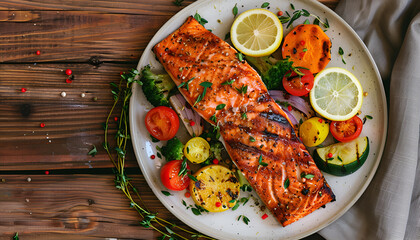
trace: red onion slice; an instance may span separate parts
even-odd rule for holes
[[[280,106],[287,115],[288,116],[290,120],[293,125],[298,125],[299,122],[294,115],[294,114],[291,113],[291,112],[284,108]]]
[[[193,110],[190,105],[186,101],[184,97],[179,93],[175,95],[174,95],[169,98],[169,101],[173,108],[178,114],[181,120],[184,124],[188,132],[191,136],[198,136],[202,134],[203,130],[203,121],[201,117],[198,113]],[[193,125],[191,121],[195,122],[194,123]]]
[[[314,113],[309,103],[302,98],[297,96],[294,96],[279,90],[270,90],[269,93],[272,98],[276,101],[282,102],[286,102],[306,115],[308,118],[314,115]]]

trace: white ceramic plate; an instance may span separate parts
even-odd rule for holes
[[[184,198],[185,191],[179,192],[171,192],[173,196],[164,196],[161,191],[166,190],[159,178],[160,167],[166,161],[158,158],[153,160],[149,157],[156,153],[156,146],[164,143],[152,143],[144,124],[145,113],[152,108],[143,95],[140,86],[134,84],[130,107],[130,122],[133,146],[140,167],[149,185],[161,202],[178,218],[196,230],[213,237],[221,239],[292,239],[301,238],[317,231],[331,223],[342,215],[354,204],[364,191],[370,182],[376,170],[381,158],[386,136],[387,120],[386,100],[381,79],[376,66],[366,47],[356,34],[341,18],[328,8],[316,1],[303,0],[299,1],[273,0],[270,4],[270,10],[276,13],[280,10],[292,12],[290,2],[294,5],[296,9],[304,9],[329,21],[330,27],[326,32],[332,41],[332,59],[327,67],[337,66],[345,68],[352,72],[360,81],[368,95],[364,100],[361,117],[368,115],[374,116],[372,120],[368,120],[364,126],[363,135],[369,136],[371,149],[370,155],[363,167],[353,174],[343,177],[336,177],[325,173],[327,180],[336,196],[336,201],[327,205],[294,223],[286,227],[282,227],[267,211],[269,217],[263,221],[260,217],[264,214],[253,200],[233,211],[229,210],[222,213],[205,213],[199,216],[195,215],[181,203],[184,199],[188,205],[193,204],[192,198]],[[193,15],[197,12],[209,22],[204,26],[223,39],[226,33],[230,31],[230,27],[233,21],[232,9],[236,2],[240,13],[253,8],[259,8],[265,0],[246,0],[240,1],[218,0],[213,1],[201,0],[190,5],[171,18],[156,34],[146,48],[139,62],[138,69],[150,63],[155,71],[163,71],[161,64],[156,61],[151,49],[156,44],[182,25],[188,16]],[[344,48],[346,64],[342,63],[341,58],[338,53],[338,47]],[[251,220],[247,226],[242,220],[236,221],[239,215],[246,215]],[[186,131],[181,127],[177,135],[185,141],[187,136]],[[294,25],[302,22],[307,18],[301,17]],[[285,35],[292,29],[285,29]],[[308,18],[312,22],[314,18]]]

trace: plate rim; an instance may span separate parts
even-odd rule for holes
[[[373,58],[370,52],[363,41],[350,25],[331,9],[320,2],[316,0],[296,0],[304,3],[309,2],[316,5],[320,9],[334,16],[356,39],[363,49],[365,53],[373,64],[373,71],[380,84],[380,95],[381,99],[384,104],[383,109],[384,130],[382,134],[382,138],[372,170],[367,177],[361,188],[359,188],[352,200],[332,217],[323,223],[312,229],[298,234],[293,237],[300,238],[308,236],[328,226],[346,213],[357,201],[365,191],[370,184],[377,171],[377,170],[382,158],[388,132],[388,107],[383,82],[376,63]],[[195,224],[186,217],[182,215],[178,215],[175,209],[165,202],[157,189],[150,187],[150,183],[152,180],[148,174],[142,174],[152,191],[162,204],[176,217],[184,223],[197,231],[216,238],[224,238],[226,237],[215,232],[210,231]],[[195,9],[200,5],[205,4],[213,0],[199,0],[182,9],[163,24],[150,40],[143,52],[137,66],[138,71],[142,68],[141,64],[146,53],[153,47],[152,42],[175,20],[186,12],[190,12]],[[130,128],[130,132],[132,136],[135,128],[134,103],[133,104],[134,94],[139,86],[138,84],[133,84],[132,90],[133,94],[130,99],[129,116]],[[132,138],[134,151],[136,159],[142,172],[144,172],[145,167],[142,165],[140,154],[135,146],[136,139]],[[220,0],[228,2],[230,0]]]

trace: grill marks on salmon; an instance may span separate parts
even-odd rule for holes
[[[239,168],[267,207],[283,226],[287,225],[303,217],[331,201],[335,200],[335,196],[308,152],[296,135],[288,117],[269,95],[265,86],[257,72],[244,61],[240,62],[236,55],[236,51],[228,44],[204,28],[194,18],[190,17],[180,28],[156,45],[153,49],[158,59],[177,85],[188,82],[188,88],[182,87],[180,91],[186,99],[202,117],[210,123],[218,125],[228,152],[235,164]],[[203,95],[204,87],[200,84],[205,82],[211,83],[202,99],[197,102],[197,98]],[[227,104],[221,111],[215,109],[220,104]],[[267,166],[261,165],[259,161],[260,157]]]

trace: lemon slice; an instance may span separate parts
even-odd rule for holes
[[[257,57],[269,55],[279,48],[283,35],[283,30],[281,22],[275,14],[265,9],[251,9],[239,15],[233,23],[231,30],[231,40],[236,49],[246,55],[254,57]]]
[[[331,67],[323,70],[317,74],[314,80],[314,86],[310,93],[310,102],[315,111],[327,119],[335,121],[344,121],[353,117],[361,108],[363,100],[363,92],[361,84],[354,75],[345,69],[336,67]]]

